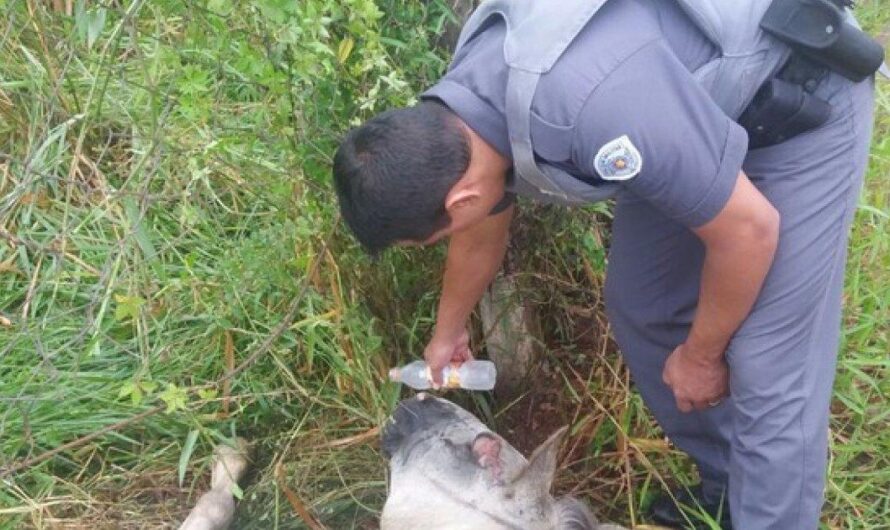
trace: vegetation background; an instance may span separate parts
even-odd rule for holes
[[[376,445],[377,429],[400,396],[401,389],[385,381],[386,368],[420,356],[432,323],[443,249],[392,250],[376,263],[363,257],[338,220],[329,167],[338,138],[352,125],[390,106],[408,104],[446,68],[447,53],[434,45],[452,16],[442,0],[103,0],[0,0],[0,510],[0,528],[175,528],[207,482],[211,449],[239,434],[254,443],[254,474],[242,489],[237,528],[306,528],[308,511],[331,529],[372,528],[385,495],[385,464]],[[633,390],[608,338],[599,300],[610,213],[602,207],[567,212],[538,206],[523,221],[519,239],[531,240],[513,265],[527,296],[542,313],[549,355],[536,372],[536,391],[511,404],[480,396],[461,399],[495,428],[527,450],[534,432],[548,433],[547,417],[573,425],[558,489],[583,495],[599,513],[633,524],[665,476],[692,478],[686,461],[665,442]],[[825,529],[890,528],[890,182],[890,85],[881,83],[871,168],[851,242],[842,351],[835,395]],[[862,0],[857,12],[869,31],[889,33],[890,0]],[[476,349],[484,348],[483,330],[477,330]]]

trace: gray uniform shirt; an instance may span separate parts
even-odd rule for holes
[[[595,185],[599,179],[594,163],[597,152],[611,141],[626,135],[641,154],[642,164],[639,174],[621,183],[626,190],[646,200],[679,222],[692,227],[704,224],[718,214],[729,198],[747,151],[747,135],[741,127],[728,117],[696,82],[690,72],[718,54],[714,46],[672,0],[610,0],[590,21],[551,70],[541,78],[532,107],[531,134],[536,156],[559,166],[580,180]],[[497,20],[464,46],[452,62],[446,75],[421,97],[439,99],[504,156],[511,158],[505,115],[506,66],[503,55],[504,23]],[[523,181],[509,182],[508,191],[522,195],[525,190]]]

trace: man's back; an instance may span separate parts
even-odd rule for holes
[[[716,49],[673,1],[609,0],[588,22],[550,71],[540,77],[531,110],[530,135],[535,157],[569,174],[559,184],[571,195],[580,196],[597,191],[592,185],[614,180],[686,225],[701,224],[713,217],[726,203],[747,150],[746,132],[725,114],[691,73],[717,54]],[[503,45],[506,32],[504,23],[496,18],[459,49],[451,68],[443,79],[423,95],[428,98],[438,98],[493,147],[509,159],[514,159],[508,136],[505,101],[508,69],[504,62]],[[541,200],[546,198],[524,179],[515,179],[507,191]],[[617,150],[628,154],[622,168],[611,168],[609,154]]]
[[[660,39],[675,54],[677,59],[691,72],[717,55],[717,49],[672,0],[610,0],[585,27],[550,72],[542,76],[533,104],[533,120],[568,130],[573,126],[580,110],[590,94],[615,68],[645,44]],[[447,74],[422,97],[441,99],[502,154],[509,157],[510,151],[505,115],[505,93],[507,70],[503,55],[503,46],[506,30],[504,23],[496,19],[455,54]],[[566,143],[548,127],[543,131],[532,131],[537,149],[556,156],[541,155],[554,163],[561,160],[559,153],[566,149],[553,144]]]

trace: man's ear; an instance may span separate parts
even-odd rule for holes
[[[450,214],[452,212],[474,204],[481,196],[481,191],[474,186],[467,186],[454,189],[446,196],[445,207]]]

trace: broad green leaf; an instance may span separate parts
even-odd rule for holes
[[[203,400],[208,401],[214,399],[218,394],[217,390],[213,389],[199,389],[197,393],[199,397]]]
[[[138,318],[140,308],[144,305],[145,300],[138,296],[116,295],[114,297],[116,304],[114,316],[115,320],[120,321],[128,319],[134,319]]]
[[[142,403],[144,395],[143,390],[138,382],[130,381],[123,384],[117,398],[124,398],[129,397],[133,406],[138,406]]]
[[[235,498],[239,500],[243,500],[244,495],[243,491],[237,483],[233,483],[231,487],[231,492]]]
[[[350,55],[354,47],[355,42],[353,38],[347,37],[340,42],[338,49],[337,58],[339,63],[342,64],[346,62]]]
[[[283,23],[287,18],[289,12],[296,7],[289,5],[289,0],[258,0],[256,4],[263,16],[275,23]]]
[[[117,398],[123,398],[129,396],[136,388],[136,384],[132,381],[128,381],[122,385]]]
[[[187,398],[187,394],[185,389],[182,389],[173,384],[168,383],[165,390],[158,396],[166,405],[165,413],[171,413],[177,410],[182,410],[186,408]]]

